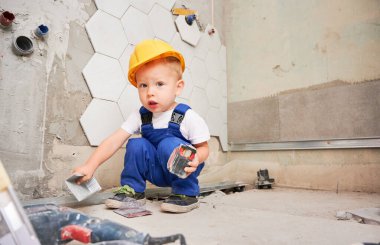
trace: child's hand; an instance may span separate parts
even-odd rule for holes
[[[75,183],[80,184],[87,181],[91,179],[95,171],[94,169],[87,165],[82,165],[80,166],[75,168],[72,173],[78,173],[84,176],[80,178],[79,178],[77,182]]]
[[[199,162],[198,154],[195,154],[194,159],[190,162],[188,162],[189,167],[185,167],[184,170],[187,174],[187,176],[196,171],[196,170],[200,163]]]

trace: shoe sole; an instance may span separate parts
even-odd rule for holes
[[[187,206],[183,206],[167,203],[162,203],[161,206],[161,210],[166,212],[177,213],[185,213],[190,211],[199,207],[199,200],[198,202]]]
[[[119,201],[111,199],[106,199],[104,204],[105,204],[106,207],[110,209],[118,209],[122,207],[124,203],[124,202]],[[144,205],[146,204],[146,198],[141,199],[137,200],[136,200],[139,204]]]

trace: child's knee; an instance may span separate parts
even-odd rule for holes
[[[179,146],[181,144],[188,144],[187,142],[179,138],[175,137],[170,137],[163,139],[159,144],[157,148],[158,152],[168,157],[169,157],[173,150]]]
[[[144,138],[135,138],[133,139],[129,139],[127,144],[126,147],[127,152],[141,152],[141,150],[146,149],[151,143],[147,140]]]

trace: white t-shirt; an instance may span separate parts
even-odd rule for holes
[[[203,118],[194,111],[189,108],[186,113],[184,118],[180,125],[180,131],[185,139],[189,140],[193,145],[207,141],[210,139],[210,135],[208,127]],[[138,110],[134,110],[131,114],[127,119],[120,127],[130,134],[137,134],[141,133],[141,123],[142,125],[141,116]],[[171,120],[171,116],[174,110],[174,109],[168,111],[160,113],[153,113],[152,123],[154,129],[168,128],[169,121]]]

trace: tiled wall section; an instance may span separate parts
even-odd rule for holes
[[[127,79],[129,57],[135,45],[142,40],[156,38],[163,40],[169,43],[184,55],[186,64],[186,69],[183,76],[186,84],[183,92],[177,100],[188,104],[206,120],[213,136],[218,136],[223,150],[227,150],[227,86],[226,63],[226,48],[222,44],[217,30],[209,36],[209,32],[213,27],[208,25],[204,32],[199,31],[196,21],[191,25],[187,24],[184,16],[173,16],[170,11],[176,2],[172,0],[117,0],[113,1],[103,0],[95,0],[98,10],[90,19],[86,25],[86,29],[95,51],[94,55],[82,71],[91,92],[93,99],[81,117],[80,122],[91,145],[96,146],[113,131],[120,127],[131,111],[141,106],[138,97],[136,88],[130,85]]]

